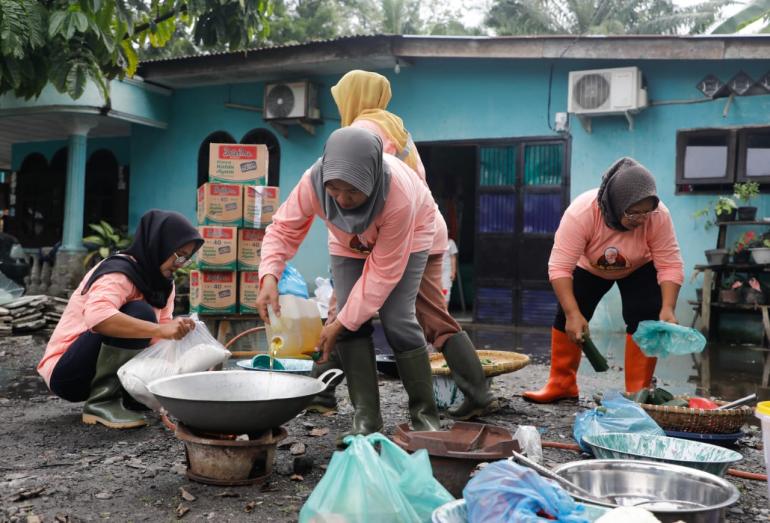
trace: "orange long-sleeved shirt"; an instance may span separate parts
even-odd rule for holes
[[[582,194],[575,199],[565,212],[558,228],[549,261],[549,280],[571,277],[576,266],[605,279],[614,280],[624,278],[643,265],[652,261],[657,271],[658,283],[668,281],[681,285],[684,280],[683,264],[670,213],[663,203],[659,204],[658,213],[654,214],[641,226],[631,231],[619,231],[609,228],[604,222],[597,200],[598,189],[594,189]]]
[[[428,188],[403,162],[387,153],[382,156],[391,173],[390,188],[382,211],[362,234],[348,234],[327,221],[310,179],[310,171],[306,171],[300,181],[274,215],[272,224],[267,228],[261,249],[260,277],[270,274],[277,278],[281,277],[287,260],[292,258],[307,234],[314,218],[318,216],[325,221],[329,231],[328,242],[330,255],[366,259],[362,275],[353,288],[344,307],[340,310],[337,318],[348,330],[355,331],[378,311],[402,277],[411,253],[428,251],[432,248],[435,232],[435,204]]]
[[[84,296],[81,290],[95,268],[88,272],[72,295],[48,343],[43,357],[36,368],[48,386],[52,372],[61,357],[75,340],[84,332],[93,329],[96,325],[118,313],[121,307],[131,301],[142,300],[143,296],[127,276],[121,273],[108,273],[98,278]],[[154,309],[159,324],[171,321],[174,307],[174,293],[173,289],[166,304],[162,309]]]

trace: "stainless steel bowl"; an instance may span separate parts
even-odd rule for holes
[[[163,378],[150,383],[148,389],[169,412],[186,426],[208,432],[230,434],[259,433],[279,426],[296,416],[308,405],[314,396],[324,390],[330,382],[343,373],[338,369],[330,369],[317,378],[274,372],[231,371],[199,372]]]
[[[726,509],[738,501],[739,493],[735,486],[724,479],[709,473],[687,467],[663,463],[631,460],[589,460],[568,463],[557,467],[554,472],[599,497],[609,497],[615,501],[607,505],[612,507],[637,505],[651,512],[664,523],[683,521],[687,523],[718,523],[724,520]],[[579,501],[587,501],[578,496],[572,496]]]
[[[443,505],[434,510],[432,514],[432,523],[468,523],[468,511],[465,499],[457,499]],[[598,507],[584,504],[585,510],[581,515],[591,522],[593,522],[611,510],[610,508]]]

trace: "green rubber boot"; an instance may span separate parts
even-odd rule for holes
[[[421,348],[395,354],[399,374],[409,398],[409,412],[413,430],[418,431],[434,431],[441,430],[440,422],[433,392],[433,384],[430,364],[426,347]]]
[[[144,426],[148,423],[142,414],[124,407],[122,399],[124,391],[117,375],[118,369],[141,351],[114,347],[103,343],[100,350],[96,365],[96,372],[92,381],[90,394],[83,408],[82,421],[87,424],[94,424],[99,423],[107,427],[117,429],[124,429]]]
[[[306,411],[322,414],[337,410],[337,402],[335,392],[337,385],[342,381],[341,377],[329,384],[325,390],[314,396],[310,404],[307,408]],[[330,352],[329,360],[323,364],[314,363],[311,372],[310,377],[317,378],[329,369],[341,369],[342,365],[336,348]]]
[[[496,399],[489,390],[489,385],[474,347],[466,332],[459,332],[448,339],[443,346],[442,353],[451,372],[451,376],[459,389],[463,392],[464,398],[463,402],[455,408],[449,408],[446,413],[454,419],[466,420],[499,410],[499,405]]]
[[[344,437],[348,435],[366,435],[383,430],[383,423],[380,410],[379,388],[373,340],[369,337],[345,340],[337,343],[337,348],[345,374],[350,398],[355,410],[353,417],[351,429],[337,438],[337,446],[342,445]]]

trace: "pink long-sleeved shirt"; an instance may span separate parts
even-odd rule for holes
[[[602,278],[612,280],[624,278],[643,265],[652,261],[657,271],[658,282],[672,282],[681,285],[684,279],[683,264],[670,213],[663,203],[659,204],[658,213],[651,215],[643,225],[631,231],[619,231],[609,228],[603,220],[597,199],[598,190],[594,189],[582,194],[575,199],[565,212],[558,228],[549,261],[549,280],[571,277],[576,266]]]
[[[88,272],[72,295],[48,343],[43,357],[36,368],[49,387],[51,375],[60,358],[83,332],[93,329],[96,325],[118,313],[121,307],[131,301],[141,300],[145,298],[128,277],[121,273],[108,273],[98,278],[85,295],[81,294],[83,288],[95,268]],[[166,323],[171,321],[174,307],[174,292],[173,289],[166,304],[162,309],[154,309],[158,323]]]
[[[359,119],[352,122],[351,126],[365,129],[379,136],[383,143],[383,150],[385,153],[397,156],[398,150],[396,143],[390,137],[380,125],[373,121],[364,119]],[[435,210],[436,229],[433,245],[429,254],[442,254],[446,251],[448,244],[448,231],[446,223],[436,203]],[[416,173],[427,186],[426,171],[415,145],[411,142],[411,149],[409,154],[414,154],[416,161]]]
[[[279,279],[283,272],[286,261],[292,258],[309,230],[315,215],[326,221],[330,254],[366,260],[362,275],[352,289],[347,301],[337,318],[348,330],[355,331],[378,311],[402,277],[410,254],[431,250],[435,233],[434,201],[430,192],[405,164],[387,153],[383,157],[391,172],[390,188],[383,209],[366,230],[358,235],[346,233],[327,221],[311,181],[310,171],[306,171],[300,181],[274,215],[272,224],[267,228],[262,247],[259,271],[261,278],[269,274]]]

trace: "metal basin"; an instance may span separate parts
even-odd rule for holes
[[[588,436],[584,438],[585,443],[590,446],[595,456],[601,459],[636,459],[648,461],[656,461],[689,467],[722,476],[730,466],[743,459],[742,455],[736,451],[705,443],[664,436],[658,436],[622,433],[607,433]]]
[[[589,460],[568,463],[555,468],[554,472],[596,496],[612,498],[616,504],[606,504],[611,507],[636,505],[653,513],[663,523],[682,521],[686,523],[717,523],[724,521],[726,509],[738,501],[739,493],[735,486],[722,478],[706,472],[685,467],[663,463],[629,460]],[[586,501],[579,496],[574,495],[575,500]]]
[[[438,507],[432,514],[432,523],[468,523],[468,513],[466,501],[463,499],[457,499]],[[585,510],[581,515],[591,522],[593,522],[611,510],[610,508],[598,507],[588,505],[584,505]]]
[[[338,369],[331,369],[317,378],[282,373],[245,371],[241,370],[191,373],[164,378],[149,383],[148,389],[168,412],[187,426],[206,432],[225,434],[256,434],[281,425],[299,414],[310,402],[313,397],[325,389],[330,381],[343,373]]]

